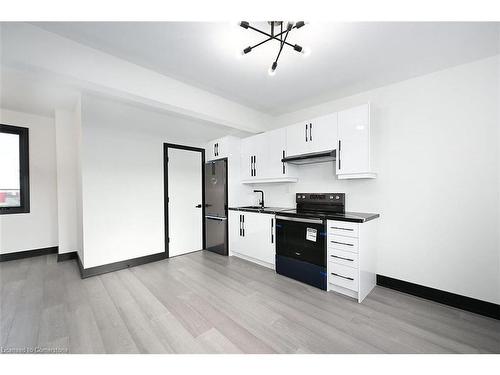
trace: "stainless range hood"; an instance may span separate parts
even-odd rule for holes
[[[335,161],[336,159],[336,150],[327,151],[305,154],[299,155],[286,157],[282,159],[282,162],[299,165],[328,162]]]

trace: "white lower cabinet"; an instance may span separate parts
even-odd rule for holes
[[[328,290],[344,294],[356,299],[360,302],[369,294],[376,284],[376,220],[363,223],[356,223],[328,220],[327,225],[327,258]]]
[[[273,269],[275,265],[275,215],[262,213],[239,211],[229,211],[229,247],[230,255],[237,256]]]

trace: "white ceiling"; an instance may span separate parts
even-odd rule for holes
[[[0,88],[0,106],[6,108],[17,111],[30,113],[50,117],[54,116],[54,112],[55,108],[73,110],[79,95],[78,90],[59,84],[51,77],[33,72],[20,71],[2,66],[0,70],[1,83]]]
[[[169,76],[270,114],[280,114],[420,75],[493,55],[499,52],[499,23],[311,23],[289,35],[289,42],[311,47],[312,53],[307,59],[289,48],[283,51],[275,77],[268,76],[267,71],[277,52],[278,43],[269,42],[245,56],[238,55],[239,50],[262,39],[259,34],[228,23],[153,22],[76,22],[34,23],[47,30]],[[259,23],[258,27],[267,27],[266,23]]]

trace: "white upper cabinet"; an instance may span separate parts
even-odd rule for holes
[[[287,156],[292,156],[304,154],[309,153],[309,136],[308,129],[309,123],[302,122],[286,127],[286,136]]]
[[[205,157],[206,161],[209,161],[223,158],[236,157],[239,159],[240,155],[240,138],[232,136],[227,136],[208,142],[205,147]]]
[[[265,177],[266,173],[266,162],[265,133],[260,134],[243,139],[241,145],[241,174],[242,180],[254,180]]]
[[[227,151],[226,139],[224,138],[220,138],[209,142],[208,143],[205,148],[205,155],[206,161],[214,160],[217,159],[227,157]]]
[[[328,115],[316,118],[310,121],[309,126],[309,144],[310,152],[321,152],[336,149],[337,139],[337,113],[333,113]]]
[[[370,132],[370,105],[367,104],[338,112],[338,138],[336,168],[338,179],[361,178],[375,178],[376,174],[372,172],[371,167]]]
[[[293,156],[326,151],[330,151],[336,148],[337,140],[337,113],[330,114],[286,127],[286,134],[287,156]]]
[[[282,162],[283,155],[287,156],[286,149],[286,131],[282,128],[246,138],[242,140],[241,149],[241,178],[244,183],[271,182],[294,182],[297,180],[295,176],[296,171],[295,167]]]
[[[281,162],[284,157],[288,156],[286,140],[286,128],[279,128],[265,133],[266,153],[266,178],[271,179],[278,179],[288,178],[292,179],[296,178],[297,174],[296,166]]]

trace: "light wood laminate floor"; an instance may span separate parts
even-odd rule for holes
[[[473,314],[377,286],[361,305],[346,297],[326,292],[278,275],[273,271],[234,257],[224,257],[207,252],[197,252],[170,259],[82,280],[75,261],[57,263],[55,255],[37,257],[0,263],[1,295],[0,345],[3,352],[18,348],[57,348],[74,353],[479,353],[500,352],[500,321]]]

